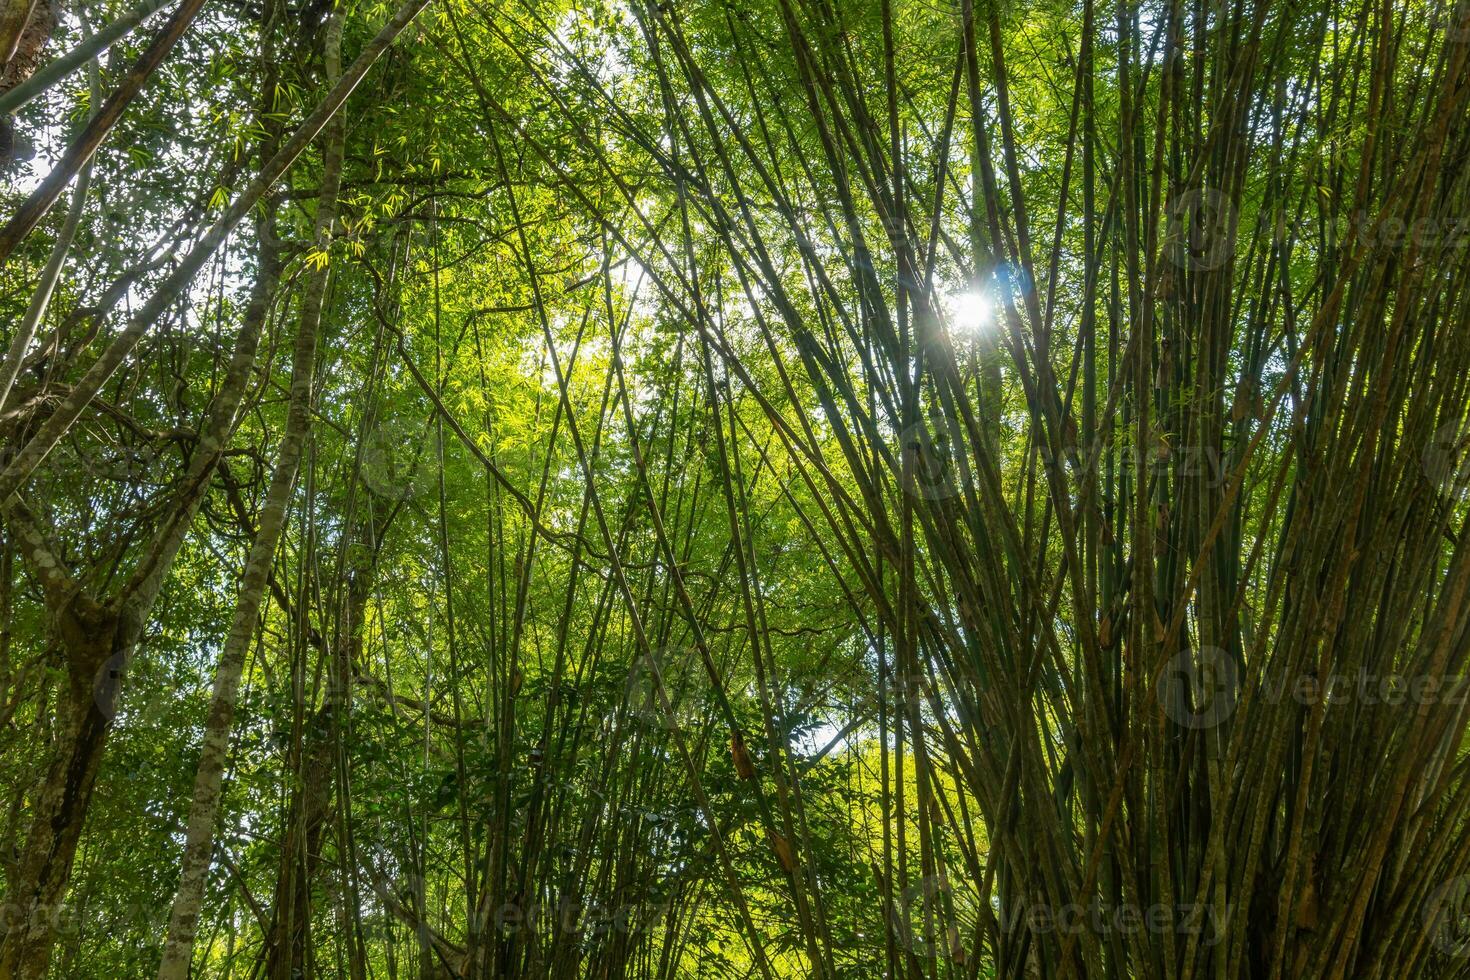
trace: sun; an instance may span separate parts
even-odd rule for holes
[[[947,304],[951,329],[956,334],[977,334],[992,323],[994,310],[990,296],[984,291],[972,289],[950,295]]]

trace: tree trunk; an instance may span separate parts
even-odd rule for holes
[[[4,0],[0,5],[0,58],[5,62],[0,67],[0,95],[28,80],[40,66],[44,50],[58,21],[58,6],[49,0]],[[19,160],[29,159],[34,152],[28,140],[17,138],[13,118],[7,113],[0,113],[0,166]]]
[[[180,882],[171,913],[168,932],[158,980],[184,980],[188,974],[200,908],[204,895],[236,696],[244,664],[259,618],[265,586],[285,522],[291,492],[310,425],[310,411],[317,339],[329,269],[323,265],[308,278],[294,350],[287,424],[260,517],[256,535],[244,567],[235,616],[220,657],[190,808]],[[345,131],[340,113],[329,123],[324,151],[324,170],[316,220],[317,248],[327,248],[336,212]],[[340,75],[341,7],[335,9],[329,22],[326,41],[327,77],[334,85]]]
[[[325,700],[305,723],[305,757],[293,786],[283,841],[269,937],[265,977],[269,980],[292,980],[303,975],[312,909],[312,886],[320,865],[321,846],[331,817],[337,776],[337,753],[340,748],[334,736],[350,708],[353,665],[361,661],[361,629],[373,579],[373,566],[369,564],[346,569],[348,579],[337,629],[327,651],[330,659]],[[370,538],[362,529],[349,540],[381,541],[382,527],[375,527]],[[344,866],[350,855],[341,856]]]
[[[198,508],[229,438],[250,371],[269,296],[256,290],[227,375],[201,432],[194,459],[179,489],[175,505],[117,599],[103,605],[77,591],[67,603],[68,610],[86,606],[86,621],[60,621],[71,669],[73,690],[90,686],[97,673],[91,662],[109,665],[112,675],[106,686],[108,702],[96,710],[114,706],[120,681],[158,592]],[[73,695],[71,718],[38,796],[37,808],[18,876],[9,883],[11,918],[22,927],[8,930],[0,947],[0,979],[44,976],[55,929],[45,916],[53,915],[65,889],[112,716],[95,717],[84,699]],[[157,291],[98,362],[0,476],[0,507],[18,512],[22,505],[13,494],[55,445],[168,304],[184,289],[204,260],[342,106],[353,87],[429,0],[407,0],[353,63],[350,69]],[[65,578],[53,556],[47,554],[38,574],[44,579]],[[101,636],[111,640],[100,658]],[[109,629],[95,628],[110,620],[116,624]]]
[[[52,942],[64,910],[62,904],[106,741],[116,710],[123,669],[142,626],[78,594],[59,625],[70,668],[70,682],[64,690],[59,729],[45,779],[32,804],[33,816],[26,843],[7,897],[4,939],[0,941],[0,980],[38,980],[46,976]]]

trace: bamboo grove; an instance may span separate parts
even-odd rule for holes
[[[784,978],[1269,980],[1470,976],[1470,756],[1464,751],[1470,636],[1470,7],[1462,0],[226,0],[0,0],[0,821],[0,978]]]

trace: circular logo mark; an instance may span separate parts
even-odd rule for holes
[[[1430,931],[1429,939],[1434,948],[1446,956],[1454,958],[1464,958],[1470,954],[1470,876],[1462,875],[1451,879],[1438,887],[1430,896],[1422,912],[1424,924]]]
[[[1214,270],[1224,265],[1233,251],[1232,230],[1235,215],[1232,203],[1223,192],[1206,187],[1181,191],[1169,203],[1166,216],[1165,256],[1170,263],[1181,269]]]
[[[1452,43],[1463,43],[1470,42],[1470,0],[1460,0],[1447,15],[1446,31],[1446,39]]]
[[[903,890],[892,914],[899,920],[893,923],[894,930],[906,948],[921,958],[933,953],[943,953],[946,948],[945,935],[940,923],[944,917],[943,896],[952,890],[945,875],[936,874],[923,877]]]
[[[960,491],[959,476],[949,435],[945,430],[933,434],[922,421],[904,428],[899,437],[901,476],[906,491],[928,500],[940,500],[956,496]]]
[[[150,725],[162,723],[174,705],[177,693],[176,682],[166,677],[144,677],[142,682],[124,691],[124,687],[133,664],[133,657],[131,651],[116,651],[99,666],[92,680],[93,701],[99,713],[110,721],[116,721],[119,715],[126,715],[132,725]]]
[[[684,646],[664,646],[651,649],[648,653],[637,657],[629,670],[625,688],[625,698],[630,714],[647,726],[668,731],[678,730],[692,720],[697,707],[691,695],[693,672],[687,670],[697,653],[696,648]],[[664,710],[658,689],[660,678],[670,706],[669,712]]]
[[[364,482],[373,493],[393,501],[407,500],[431,488],[432,463],[438,458],[440,448],[437,429],[432,420],[420,420],[394,416],[379,421],[364,438],[361,469]]]
[[[1422,455],[1423,472],[1433,485],[1443,494],[1457,500],[1464,500],[1470,490],[1470,426],[1460,422],[1451,422],[1442,426],[1434,432]]]
[[[1155,691],[1166,716],[1180,726],[1193,729],[1205,729],[1217,726],[1230,717],[1239,701],[1238,669],[1234,659],[1226,651],[1213,647],[1203,647],[1197,650],[1186,649],[1173,656],[1159,675]]]
[[[92,688],[94,701],[100,713],[110,720],[117,716],[122,686],[125,679],[130,659],[124,651],[117,651],[101,664],[94,676]]]

